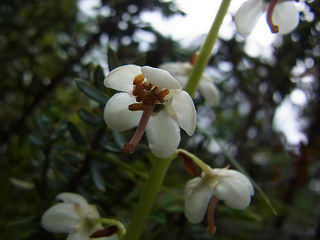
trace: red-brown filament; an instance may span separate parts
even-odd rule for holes
[[[129,142],[124,145],[123,152],[129,154],[133,153],[137,144],[138,144],[142,137],[147,126],[147,124],[153,111],[154,107],[154,105],[147,105],[149,106],[145,106],[145,107],[137,128],[133,136]]]
[[[214,220],[214,216],[215,210],[218,200],[218,198],[214,196],[213,196],[210,201],[208,206],[207,213],[207,229],[211,234],[215,234],[216,230],[216,228]]]
[[[274,9],[276,5],[279,0],[271,0],[269,4],[269,6],[267,12],[267,22],[273,34],[274,33],[278,33],[279,31],[279,26],[274,24],[272,18],[274,10]]]

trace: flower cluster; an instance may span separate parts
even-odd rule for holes
[[[189,135],[193,135],[196,125],[196,111],[192,99],[188,93],[182,90],[181,84],[167,71],[147,66],[142,67],[135,65],[127,65],[117,68],[110,72],[105,79],[104,83],[106,87],[111,88],[121,92],[113,95],[106,105],[104,111],[104,118],[107,126],[114,130],[121,131],[127,130],[137,126],[136,132],[130,141],[124,147],[124,152],[128,153],[132,153],[142,137],[145,130],[149,143],[149,147],[155,156],[162,158],[166,158],[172,155],[177,148],[180,142],[180,134],[179,125]]]
[[[291,32],[296,28],[299,23],[299,12],[293,0],[272,0],[268,3],[264,0],[247,0],[238,10],[235,15],[234,18],[238,33],[244,36],[248,36],[251,32],[262,15],[266,12],[266,16],[267,22],[270,28],[272,33],[287,34]]]
[[[78,194],[65,192],[57,195],[56,199],[61,201],[50,208],[43,214],[41,222],[43,228],[49,231],[56,233],[69,233],[67,240],[90,240],[89,236],[95,231],[103,228],[101,224],[97,224],[96,221],[101,216],[97,210],[95,205],[90,205],[85,198]],[[99,238],[105,240],[118,240],[117,233],[109,237]]]

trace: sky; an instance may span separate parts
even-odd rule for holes
[[[160,12],[146,12],[141,15],[142,20],[151,24],[156,29],[165,35],[170,36],[174,39],[179,41],[182,45],[186,47],[194,41],[198,41],[199,36],[204,36],[209,30],[222,0],[175,0],[178,8],[185,12],[187,16],[175,16],[168,19],[163,17]],[[219,33],[219,37],[227,40],[235,36],[240,41],[245,41],[245,50],[251,57],[260,57],[268,59],[272,56],[272,45],[281,42],[281,36],[276,35],[271,33],[264,16],[261,17],[253,31],[246,39],[235,33],[236,29],[232,19],[237,10],[245,0],[236,0],[231,2],[228,13],[224,20]],[[301,132],[297,114],[298,108],[307,104],[305,95],[301,90],[297,89],[280,104],[275,114],[274,125],[276,130],[284,133],[289,144],[297,144],[301,141],[306,141],[306,136]],[[91,16],[97,13],[92,8],[99,6],[101,0],[80,0],[79,7],[84,13]],[[144,35],[142,32],[139,37],[143,38],[147,42],[152,40],[152,36]]]

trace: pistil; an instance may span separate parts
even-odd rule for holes
[[[269,6],[267,12],[267,22],[273,34],[274,33],[278,33],[279,31],[279,26],[274,24],[272,18],[274,10],[274,9],[276,5],[279,0],[271,0],[269,4]]]
[[[214,196],[213,196],[210,201],[209,204],[207,211],[207,230],[212,234],[214,234],[216,231],[216,227],[214,221],[214,214],[215,210],[218,200],[218,198]]]
[[[146,128],[151,115],[154,109],[155,105],[143,105],[144,107],[143,113],[140,120],[137,128],[133,136],[129,142],[124,145],[123,152],[129,154],[133,153],[137,144],[138,144],[142,137]]]

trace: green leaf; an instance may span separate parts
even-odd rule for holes
[[[94,84],[98,89],[104,90],[105,88],[104,83],[105,75],[103,69],[99,64],[95,69],[94,72],[93,76]]]
[[[111,71],[115,68],[119,66],[120,66],[120,65],[117,55],[116,51],[114,51],[109,45],[108,50],[108,60],[109,70]]]
[[[90,169],[92,178],[94,183],[98,190],[105,191],[106,189],[105,185],[105,181],[101,173],[100,168],[100,167],[97,161],[93,160],[92,162],[91,160]]]
[[[83,109],[78,110],[77,112],[80,118],[84,121],[90,124],[97,125],[98,125],[103,123],[103,119],[102,117],[98,115],[88,111],[88,110],[81,108]]]
[[[29,135],[28,137],[30,142],[34,145],[38,147],[39,147],[43,146],[43,142],[37,137],[33,135]]]
[[[67,125],[69,131],[72,137],[76,143],[83,146],[87,145],[87,143],[85,139],[80,131],[76,125],[70,122],[68,122]]]
[[[34,121],[34,126],[35,124],[36,128],[42,137],[46,137],[50,134],[47,132],[49,132],[48,128],[49,128],[48,126],[50,121],[46,116],[42,116],[40,117],[36,117]]]
[[[142,54],[135,59],[133,63],[134,64],[141,66],[145,65],[146,61],[146,56],[147,56],[145,52],[144,54]]]
[[[109,99],[107,95],[89,83],[85,81],[80,79],[76,79],[76,83],[79,89],[85,94],[89,97],[98,102],[102,104],[106,104],[108,100]]]

